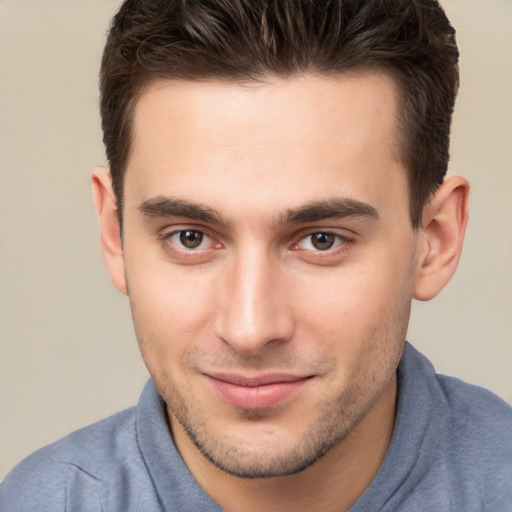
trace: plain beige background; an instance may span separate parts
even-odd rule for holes
[[[110,0],[0,0],[0,479],[22,456],[78,427],[136,403],[147,374],[141,362],[132,329],[127,300],[112,288],[100,256],[96,220],[90,197],[89,172],[95,165],[105,163],[98,114],[97,72],[107,25],[119,2]],[[438,370],[487,387],[512,403],[512,0],[445,0],[443,4],[457,30],[462,55],[461,68],[462,86],[455,115],[450,174],[464,174],[472,184],[471,216],[464,254],[457,275],[444,292],[431,303],[414,305],[409,339],[432,359]]]

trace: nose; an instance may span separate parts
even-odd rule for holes
[[[261,253],[246,251],[244,255],[239,255],[222,276],[223,281],[219,289],[216,323],[216,334],[236,352],[246,355],[256,355],[269,344],[276,344],[285,342],[292,338],[295,326],[292,312],[287,299],[287,291],[285,270],[280,268],[280,263],[269,256]]]

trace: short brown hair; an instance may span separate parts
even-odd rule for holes
[[[387,71],[397,82],[400,93],[400,118],[402,133],[402,158],[409,177],[411,223],[419,227],[423,207],[431,195],[442,182],[448,166],[451,117],[458,87],[458,52],[453,29],[437,0],[126,0],[112,21],[103,57],[100,76],[102,128],[120,219],[122,215],[124,175],[131,146],[133,109],[138,93],[151,81],[159,78],[197,80],[254,81],[270,75],[287,76],[307,72],[330,75],[360,69],[375,69]]]

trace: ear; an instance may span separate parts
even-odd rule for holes
[[[457,267],[460,257],[468,216],[469,183],[464,178],[457,176],[448,179],[439,187],[431,201],[425,206],[423,211],[421,232],[419,237],[418,264],[415,283],[414,298],[424,301],[430,300],[440,292],[452,277]]]
[[[120,225],[115,198],[112,187],[111,176],[108,170],[102,167],[98,167],[92,171],[92,183],[94,204],[99,218],[101,248],[106,265],[112,281],[116,288],[124,294],[127,294],[124,260],[121,235]]]

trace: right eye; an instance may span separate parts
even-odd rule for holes
[[[213,257],[217,250],[223,248],[223,245],[210,236],[203,229],[187,228],[182,229],[176,229],[160,235],[160,243],[165,252],[171,259],[177,263],[196,264],[202,263]]]
[[[189,229],[188,230],[184,230],[173,233],[170,237],[170,240],[174,243],[181,246],[187,250],[202,249],[205,244],[209,238],[202,231]]]

